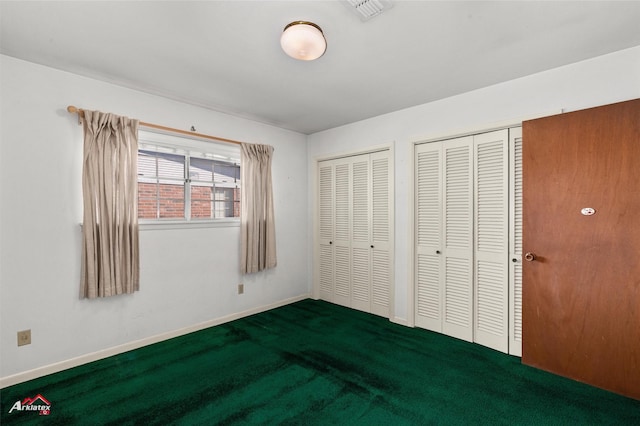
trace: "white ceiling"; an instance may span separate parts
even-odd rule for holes
[[[470,2],[394,1],[392,8],[364,23],[341,1],[234,1],[142,1],[138,2],[2,1],[0,5],[0,52],[7,55],[308,134],[498,83],[626,48],[640,45],[640,1],[498,2],[474,1]],[[314,62],[295,61],[281,51],[278,40],[285,25],[294,20],[309,20],[321,26],[329,43],[326,54]]]

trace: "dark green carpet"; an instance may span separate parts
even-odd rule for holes
[[[396,325],[384,319],[319,301],[306,300],[298,303],[177,338],[11,387],[2,390],[2,424],[93,425],[158,425],[269,424],[426,425],[430,424],[589,425],[640,425],[640,401],[633,400],[521,365],[520,359],[479,346],[423,330]],[[38,416],[37,412],[8,412],[15,402],[39,394],[51,402],[50,416]]]

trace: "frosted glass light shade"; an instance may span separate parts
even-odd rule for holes
[[[286,26],[281,37],[281,46],[287,55],[300,60],[315,60],[325,53],[327,44],[320,27],[313,23],[304,21],[294,21]]]

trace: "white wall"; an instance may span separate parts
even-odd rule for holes
[[[395,147],[395,320],[409,323],[412,312],[409,305],[410,207],[412,141],[484,129],[498,123],[561,110],[569,111],[640,97],[640,46],[601,57],[307,136],[89,79],[0,55],[0,127],[0,379],[109,348],[307,295],[312,286],[312,244],[315,197],[315,158],[393,143]],[[273,167],[279,265],[275,270],[243,278],[238,273],[238,228],[141,231],[141,291],[133,295],[91,301],[78,299],[80,246],[82,130],[75,116],[65,112],[67,105],[112,112],[185,130],[194,125],[199,132],[249,142],[272,144],[276,148]],[[17,348],[16,331],[31,328],[33,344]],[[237,295],[237,283],[245,282],[245,295]]]
[[[187,327],[307,296],[310,290],[307,275],[307,160],[305,135],[135,91],[0,55],[1,77],[0,224],[0,378],[15,377],[34,369]],[[142,230],[140,237],[141,267],[141,290],[135,294],[95,300],[79,300],[80,257],[82,131],[75,115],[67,113],[66,108],[70,104],[78,107],[112,112],[150,122],[187,130],[193,125],[198,132],[248,142],[269,144],[275,147],[273,174],[277,236],[278,266],[273,270],[244,277],[239,274],[239,227],[171,230]],[[32,329],[32,345],[17,347],[16,331]],[[237,284],[245,283],[245,294],[237,295]]]
[[[411,324],[413,314],[411,304],[410,268],[411,246],[411,200],[412,160],[413,142],[448,135],[453,135],[490,128],[495,125],[524,118],[582,109],[640,97],[640,46],[600,57],[426,104],[365,120],[308,136],[309,208],[309,217],[313,218],[315,206],[316,159],[350,151],[360,151],[376,145],[395,143],[395,321]],[[313,220],[309,220],[309,253],[313,253]],[[311,262],[309,268],[309,280],[313,278]],[[426,80],[424,84],[439,84]]]

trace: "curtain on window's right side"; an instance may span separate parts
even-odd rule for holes
[[[241,255],[241,273],[248,274],[275,267],[277,264],[274,214],[271,166],[274,148],[268,145],[241,143],[241,150]]]

